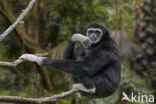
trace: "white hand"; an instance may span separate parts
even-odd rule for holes
[[[92,41],[87,37],[83,43],[83,47],[86,49],[90,48],[92,43]]]
[[[71,39],[73,42],[79,41],[79,42],[83,43],[86,38],[87,37],[78,33],[75,34],[74,33]]]
[[[71,39],[73,42],[79,41],[80,42],[83,44],[84,48],[89,48],[90,47],[92,43],[90,39],[87,37],[78,33],[77,33],[73,35]]]
[[[24,54],[18,58],[29,61],[32,61],[32,57],[34,57],[34,55],[28,54]]]
[[[40,65],[41,65],[43,61],[45,58],[46,57],[40,57],[30,54],[24,54],[18,58],[29,61],[36,62]]]

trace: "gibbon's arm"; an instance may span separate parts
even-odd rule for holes
[[[69,40],[65,48],[64,49],[62,56],[62,59],[73,59],[74,57],[74,50],[75,42],[74,42],[70,40]]]
[[[34,55],[29,54],[25,54],[20,57],[22,59],[31,61],[36,62],[41,65],[45,66],[49,66],[65,72],[75,75],[87,75],[91,76],[95,74],[99,71],[102,70],[103,67],[109,63],[109,61],[111,61],[112,56],[110,56],[110,54],[105,52],[105,53],[101,51],[102,52],[97,52],[92,55],[89,54],[89,55],[84,58],[84,60],[80,61],[64,59],[52,59],[43,57],[39,57]]]
[[[72,38],[71,36],[71,40],[69,40],[64,50],[62,57],[64,59],[73,59],[74,57],[74,50],[75,42],[80,41],[78,42],[82,42],[81,43],[85,49],[88,48],[90,48],[92,43],[90,39],[87,37],[81,34],[77,33],[75,34],[73,34]]]

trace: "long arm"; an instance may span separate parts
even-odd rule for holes
[[[106,53],[102,52],[97,52],[97,54],[94,53],[94,55],[90,55],[86,56],[84,60],[80,61],[73,60],[69,60],[63,59],[65,60],[56,59],[52,59],[46,58],[48,59],[43,59],[42,64],[40,65],[46,66],[50,66],[59,70],[75,75],[87,75],[91,76],[95,74],[99,71],[105,66],[109,63],[109,61],[113,60],[111,55],[111,54],[104,52]]]
[[[74,55],[74,48],[75,42],[73,42],[70,40],[69,40],[63,52],[62,59],[73,59]]]
[[[41,65],[46,66],[50,66],[59,70],[75,75],[87,75],[91,76],[95,74],[110,63],[111,62],[112,64],[114,59],[115,60],[117,59],[116,56],[109,52],[106,52],[101,50],[101,51],[96,52],[92,52],[88,53],[88,54],[84,59],[80,61],[64,59],[52,59],[43,57],[39,57],[34,55],[29,54],[25,54],[20,57],[22,59],[34,62],[36,62]]]

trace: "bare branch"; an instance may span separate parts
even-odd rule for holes
[[[23,62],[25,60],[19,59],[16,60],[12,62],[8,62],[0,61],[0,66],[7,66],[14,67]],[[37,56],[43,57],[48,56],[48,53],[45,53],[41,54],[34,54]]]
[[[74,93],[78,92],[78,89],[74,89],[74,88],[70,90],[57,95],[56,95],[49,97],[34,98],[28,98],[13,96],[0,96],[0,102],[8,102],[17,103],[21,103],[24,104],[22,103],[33,104],[38,104],[47,103],[56,102],[57,100],[73,94]]]
[[[36,0],[31,0],[31,1],[27,7],[21,14],[13,24],[5,31],[0,35],[0,41],[4,39],[17,25],[17,24],[21,23],[21,22],[25,15],[29,12]]]

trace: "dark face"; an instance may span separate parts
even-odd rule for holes
[[[103,31],[99,28],[88,28],[87,31],[87,37],[89,37],[89,38],[92,42],[94,44],[98,43],[100,40],[103,34]]]

